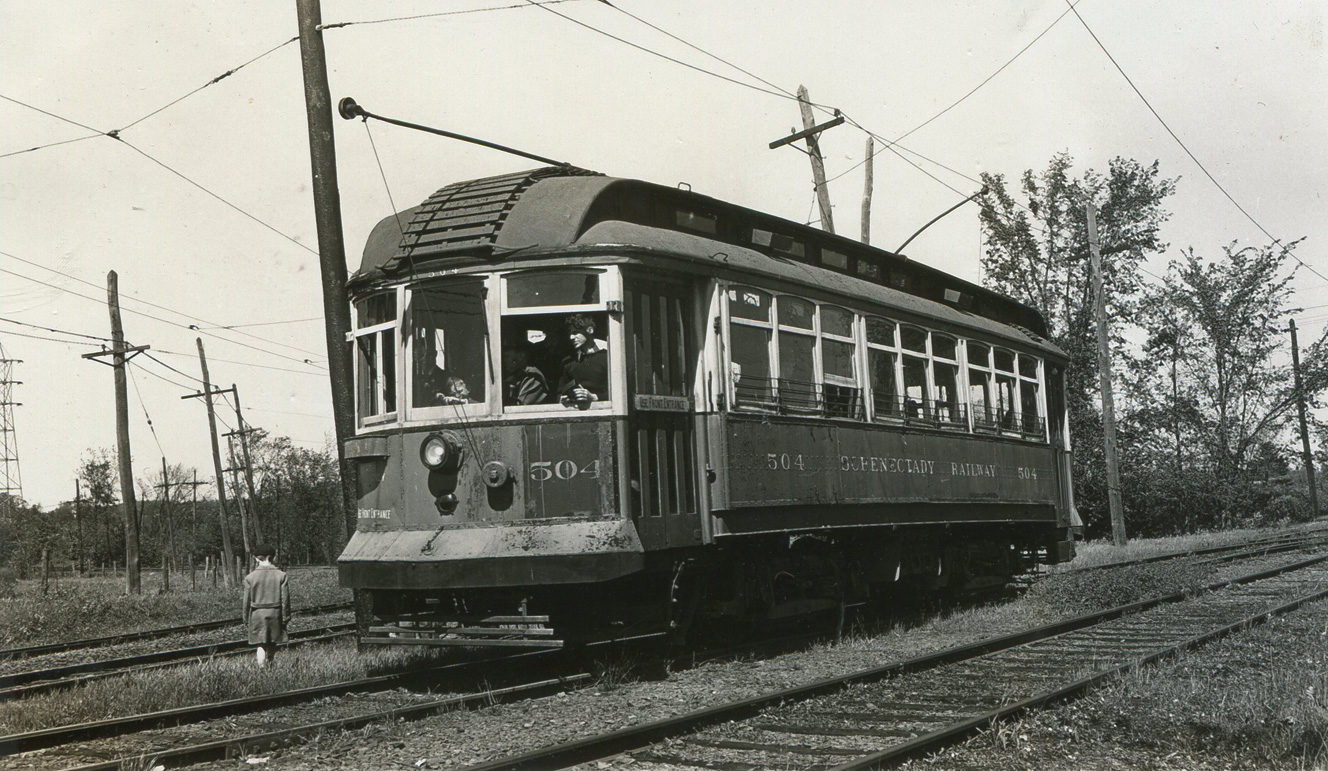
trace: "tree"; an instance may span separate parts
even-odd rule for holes
[[[1171,445],[1179,467],[1189,467],[1204,477],[1199,483],[1208,490],[1221,492],[1212,511],[1221,516],[1220,524],[1244,507],[1260,505],[1253,483],[1286,477],[1291,424],[1296,402],[1288,349],[1287,321],[1296,310],[1291,307],[1293,274],[1285,268],[1296,244],[1238,248],[1234,243],[1224,247],[1221,256],[1206,260],[1191,248],[1170,265],[1163,284],[1146,290],[1140,321],[1154,331],[1136,366],[1138,390],[1145,392],[1162,377],[1171,379],[1170,393],[1150,403],[1140,396],[1136,423],[1155,446]],[[1321,337],[1302,358],[1305,387],[1312,406],[1328,383],[1325,338]],[[1168,358],[1170,375],[1156,375]],[[1172,426],[1165,437],[1158,425]],[[1167,334],[1176,336],[1174,344],[1166,341]]]
[[[113,521],[117,508],[118,470],[114,454],[105,448],[88,451],[85,455],[78,474],[85,498],[84,513],[87,520],[83,531],[84,547],[91,563],[112,564],[123,556],[123,527],[117,527]]]
[[[1161,177],[1157,161],[1149,165],[1118,157],[1110,162],[1106,175],[1089,170],[1079,177],[1071,176],[1073,160],[1067,152],[1055,155],[1043,173],[1024,172],[1018,189],[1027,204],[1018,203],[1001,175],[983,174],[986,189],[980,214],[986,234],[982,265],[985,284],[1039,310],[1047,321],[1052,341],[1065,350],[1071,362],[1066,375],[1066,397],[1071,432],[1076,441],[1073,469],[1079,506],[1090,528],[1107,520],[1105,479],[1094,332],[1092,287],[1085,206],[1090,201],[1096,205],[1108,315],[1113,321],[1112,337],[1118,348],[1124,344],[1124,332],[1136,317],[1141,284],[1139,266],[1148,256],[1166,249],[1158,231],[1169,215],[1161,204],[1175,189],[1175,180]]]

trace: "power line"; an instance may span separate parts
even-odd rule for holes
[[[135,392],[146,419],[147,424],[156,444],[161,452],[162,458],[166,455],[160,441],[143,399],[137,383],[137,379],[134,375],[134,370],[138,367],[129,367],[130,380],[133,384]],[[126,364],[130,363],[126,361]]]
[[[120,137],[116,137],[121,143],[217,200],[232,209],[274,233],[316,256],[318,252],[312,248],[250,213],[172,167],[151,155]]]
[[[1079,13],[1070,0],[1065,0],[1070,6],[1069,10],[1074,13],[1088,33],[1132,89],[1167,132],[1203,173],[1236,208],[1267,237],[1295,261],[1320,278],[1328,280],[1328,277],[1303,261],[1259,223],[1224,187],[1208,170],[1166,122],[1125,72],[1114,57]]]
[[[0,154],[0,159],[45,149],[52,147],[73,143],[102,136],[102,133],[97,133],[75,138],[53,142],[28,148],[21,150]]]
[[[90,343],[63,339],[27,333],[15,332],[4,332],[4,336],[10,336],[41,340],[45,341],[58,342],[68,345],[77,345],[94,346]]]
[[[285,41],[212,79],[206,83],[122,127],[116,133],[124,131],[140,123],[149,119],[183,101],[193,95],[217,83],[253,63],[298,40],[298,35]]]
[[[180,370],[158,359],[146,350],[141,353],[145,356],[159,365],[175,373],[197,382],[202,383],[202,379],[191,375]]]
[[[100,130],[77,121],[57,114],[5,95],[0,94],[0,98],[10,102],[43,114],[69,124],[95,132],[99,135],[106,133]]]
[[[314,372],[254,363],[243,361],[226,359],[209,356],[208,361],[213,362],[226,363],[291,373],[324,377],[325,372]],[[154,349],[155,352],[167,355],[180,356],[190,358],[196,358],[196,354],[189,354],[159,349]],[[316,367],[320,366],[307,360],[303,363]]]
[[[328,23],[318,25],[318,30],[322,31],[345,27],[418,20],[448,16],[470,14],[492,11],[519,9],[530,7],[526,2],[521,4],[442,12],[369,20]],[[535,4],[539,5],[549,5],[573,1],[571,0],[543,0]]]
[[[0,273],[4,273],[104,305],[106,300],[89,296],[65,287],[47,282],[0,267]],[[270,355],[309,365],[319,368],[311,362],[242,342],[218,336],[212,333],[202,332],[202,333],[219,340]],[[154,320],[172,326],[193,330],[193,327],[132,308],[122,307],[123,311]],[[0,254],[25,263],[37,266],[79,282],[93,286],[97,286],[84,280],[17,257],[0,249]],[[165,310],[182,315],[186,315],[167,308]],[[151,305],[145,301],[139,301]]]
[[[91,335],[38,325],[3,317],[0,317],[0,321],[35,329],[94,340],[101,342],[113,342],[110,338]]]

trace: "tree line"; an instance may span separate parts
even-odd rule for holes
[[[249,442],[255,495],[251,498],[238,472],[225,479],[227,511],[221,514],[212,473],[177,464],[146,472],[136,480],[141,569],[158,570],[170,563],[177,572],[223,561],[223,526],[234,548],[235,556],[244,558],[255,537],[244,538],[245,530],[260,527],[264,540],[276,547],[283,563],[333,565],[345,540],[337,459],[331,448],[311,449],[295,446],[288,437],[271,437],[257,428]],[[125,532],[115,452],[106,448],[86,451],[77,472],[79,495],[50,509],[17,500],[6,501],[9,515],[0,519],[0,568],[12,579],[38,576],[44,569],[44,558],[58,570],[77,572],[123,570],[125,566]]]
[[[1163,177],[1158,165],[1116,157],[1105,172],[1090,170],[1075,175],[1071,155],[1060,152],[1040,173],[1028,169],[1015,183],[998,174],[985,174],[980,216],[984,230],[983,283],[1038,309],[1046,317],[1052,339],[1070,358],[1066,381],[1076,500],[1090,537],[1110,530],[1093,307],[1094,303],[1085,204],[1096,205],[1117,404],[1121,491],[1128,529],[1132,535],[1152,536],[1314,517],[1303,478],[1288,324],[1298,312],[1292,280],[1302,267],[1295,254],[1300,241],[1244,245],[1214,233],[1213,244],[1191,245],[1173,253],[1159,235],[1170,214],[1164,206],[1180,180]],[[1319,437],[1315,466],[1328,464],[1328,433],[1313,414],[1328,386],[1328,333],[1301,342],[1301,369],[1312,431]],[[1149,269],[1150,258],[1171,255],[1164,270]]]

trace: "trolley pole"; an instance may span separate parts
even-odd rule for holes
[[[296,0],[310,149],[313,188],[322,280],[326,344],[328,352],[330,382],[343,502],[343,542],[354,532],[357,516],[353,469],[345,457],[345,442],[354,435],[354,414],[351,347],[347,340],[350,329],[350,311],[346,288],[347,274],[336,166],[331,99],[321,30],[321,6],[319,0]]]
[[[1303,462],[1306,470],[1312,516],[1317,518],[1318,514],[1317,488],[1315,471],[1308,433],[1304,389],[1300,366],[1296,326],[1294,320],[1289,320],[1289,329],[1291,342],[1293,369],[1302,446]]]
[[[108,303],[112,336],[112,349],[82,355],[88,359],[96,359],[102,356],[111,356],[114,375],[118,460],[123,515],[125,522],[127,592],[132,595],[141,593],[141,578],[139,560],[139,523],[135,495],[131,454],[125,364],[138,353],[150,347],[146,346],[127,347],[124,340],[118,296],[118,274],[112,270],[107,275]]]
[[[1100,250],[1096,221],[1096,207],[1090,202],[1086,207],[1088,235],[1090,249],[1095,300],[1095,319],[1097,334],[1099,377],[1102,400],[1104,440],[1109,507],[1111,516],[1113,545],[1124,546],[1128,541],[1126,533],[1120,489],[1114,408],[1114,398],[1111,374],[1111,363]]]
[[[202,393],[183,396],[182,399],[203,397],[205,401],[209,425],[219,510],[220,526],[225,563],[222,567],[227,585],[234,584],[237,578],[234,574],[234,553],[226,520],[226,500],[224,476],[222,468],[216,424],[213,396],[224,391],[214,391],[211,386],[202,338],[196,338],[200,359],[204,388]]]

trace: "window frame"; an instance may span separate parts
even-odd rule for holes
[[[623,366],[625,338],[622,309],[622,275],[616,266],[562,266],[530,268],[501,271],[493,274],[494,287],[490,295],[497,298],[495,311],[490,318],[490,339],[498,342],[496,352],[491,345],[489,364],[496,371],[490,391],[494,414],[513,416],[559,415],[568,416],[608,413],[625,414],[626,375]],[[597,400],[584,410],[570,408],[560,403],[555,392],[561,372],[543,372],[554,401],[545,404],[513,405],[502,404],[502,322],[511,317],[576,313],[604,314],[608,327],[602,337],[596,329],[596,336],[608,343],[608,369],[610,398]],[[508,285],[513,276],[568,274],[597,275],[599,303],[512,307],[509,302]]]
[[[449,419],[462,419],[493,414],[496,385],[492,322],[495,274],[471,274],[428,278],[400,287],[404,299],[399,311],[402,332],[410,331],[409,335],[401,335],[401,366],[398,378],[401,382],[405,407],[403,423],[437,422]],[[474,279],[482,286],[481,306],[485,315],[484,332],[484,364],[485,400],[471,403],[415,406],[413,402],[415,379],[415,337],[413,323],[407,313],[413,306],[416,291],[450,283],[463,283]]]
[[[401,356],[402,286],[397,286],[359,298],[351,304],[352,321],[356,325],[348,335],[354,362],[352,369],[352,382],[357,429],[364,429],[396,422],[402,410]],[[376,396],[385,407],[387,391],[384,380],[382,332],[393,331],[393,353],[394,357],[391,394],[394,408],[377,412],[371,415],[363,415],[361,400],[361,354],[359,348],[361,339],[367,337],[374,339],[375,350]],[[395,303],[393,319],[359,328],[358,304],[391,294]]]

